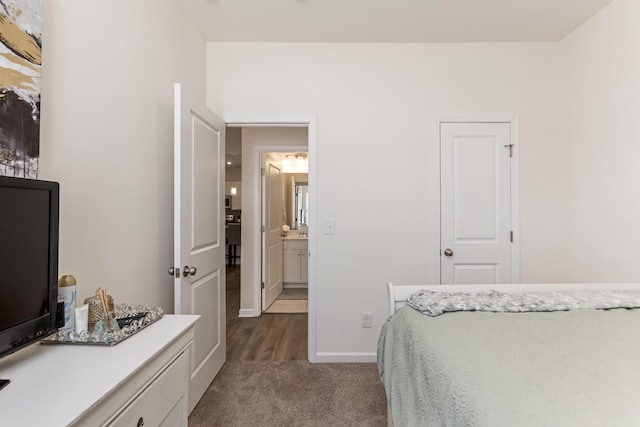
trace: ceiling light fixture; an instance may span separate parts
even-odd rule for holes
[[[308,173],[308,157],[307,153],[297,153],[293,154],[289,154],[285,155],[285,158],[282,163],[282,171],[285,173]]]
[[[291,160],[288,158],[290,157],[289,155],[285,155],[285,159],[284,159],[282,164],[283,168],[283,171],[286,171],[286,169],[290,169],[293,166]]]

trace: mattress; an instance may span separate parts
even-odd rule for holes
[[[535,313],[456,312],[434,317],[426,316],[405,305],[384,323],[378,343],[378,370],[385,388],[394,426],[623,426],[640,425],[640,309],[582,310]]]

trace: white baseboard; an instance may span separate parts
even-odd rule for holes
[[[317,352],[315,360],[316,363],[377,363],[377,354],[374,352]]]
[[[259,314],[255,314],[254,310],[252,309],[240,309],[239,312],[238,317],[242,318],[251,317],[259,317]]]

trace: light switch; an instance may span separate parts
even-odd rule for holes
[[[372,313],[368,312],[364,312],[363,314],[362,312],[362,328],[372,328],[373,319],[372,318]]]
[[[329,218],[325,219],[325,234],[329,235],[333,235],[335,234],[336,220],[332,218]]]

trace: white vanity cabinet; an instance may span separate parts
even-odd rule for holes
[[[283,258],[284,262],[284,267],[283,280],[284,284],[308,284],[308,239],[284,239],[284,254]]]
[[[188,412],[188,389],[190,373],[189,367],[193,342],[193,328],[199,316],[187,315],[165,315],[162,319],[113,347],[81,345],[44,345],[36,344],[0,360],[0,377],[10,379],[11,383],[1,391],[0,400],[1,424],[14,427],[43,425],[60,426],[187,426]]]

